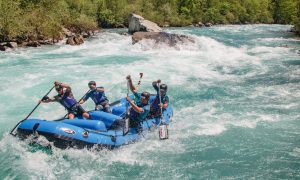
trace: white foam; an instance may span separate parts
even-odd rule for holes
[[[48,161],[49,160],[49,156],[46,154],[42,152],[36,152],[34,153],[26,153],[22,155],[22,161],[23,165],[30,173],[32,178],[42,176],[48,179],[55,179],[55,176],[52,171],[52,167],[50,165]]]
[[[263,42],[267,41],[268,42],[279,42],[277,41],[281,42],[279,41],[288,42],[298,42],[300,41],[299,39],[289,38],[285,38],[281,37],[279,38],[258,38],[254,41],[259,41]]]
[[[55,179],[55,176],[52,170],[51,163],[49,163],[49,157],[48,155],[44,153],[39,151],[34,153],[29,152],[27,148],[26,147],[26,142],[22,142],[18,141],[15,137],[13,137],[7,133],[1,141],[0,140],[1,153],[8,155],[8,154],[11,155],[20,157],[21,158],[15,160],[17,161],[12,163],[17,167],[14,168],[22,168],[22,171],[25,170],[27,171],[29,176],[34,179],[38,177],[43,177],[49,179]]]
[[[131,38],[126,36],[122,36],[116,33],[112,33],[104,32],[106,33],[101,33],[97,36],[91,40],[87,41],[83,44],[79,46],[76,46],[64,45],[60,47],[59,48],[49,52],[49,54],[55,53],[56,54],[74,53],[78,53],[79,56],[84,58],[85,56],[92,57],[96,57],[115,54],[126,53],[126,48],[124,47],[130,46],[131,42]]]
[[[256,46],[256,47],[249,49],[248,52],[253,53],[269,53],[266,55],[272,55],[272,58],[282,56],[282,53],[286,53],[285,54],[289,53],[290,49],[285,47],[277,47],[261,46]]]
[[[292,156],[295,157],[298,157],[296,158],[300,157],[300,148],[298,147],[296,148],[294,148],[292,152],[288,153]]]
[[[202,124],[202,129],[196,130],[194,133],[197,135],[218,135],[225,131],[227,129],[223,126],[225,125],[219,124]]]

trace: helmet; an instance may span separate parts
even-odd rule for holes
[[[64,88],[61,86],[55,86],[56,91],[58,92],[62,90]]]
[[[94,81],[90,81],[88,84],[89,86],[92,85],[96,86],[96,82]]]
[[[167,88],[168,88],[166,84],[161,84],[160,86],[160,90],[166,92],[167,92]]]
[[[59,86],[55,87],[56,91],[60,94],[63,94],[64,93],[63,88],[62,86]]]
[[[145,92],[141,93],[141,95],[142,99],[144,96],[145,99],[149,99],[150,97],[150,93],[148,92]]]

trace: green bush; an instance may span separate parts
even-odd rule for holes
[[[0,0],[0,42],[3,41],[7,41],[14,38],[23,32],[24,22],[23,23],[22,13],[21,9],[19,7],[20,3],[19,1],[5,0]]]
[[[228,23],[273,23],[294,24],[295,31],[300,32],[300,0],[226,0],[222,1],[216,0],[0,0],[0,42],[3,41],[15,40],[16,38],[31,39],[54,39],[58,38],[63,27],[67,27],[76,32],[80,33],[86,31],[94,30],[99,27],[120,27],[124,25],[128,25],[128,15],[131,13],[136,13],[161,25],[184,26],[200,22],[207,23],[207,22],[227,24]]]
[[[93,31],[97,29],[97,25],[96,20],[84,14],[81,14],[81,15],[67,24],[65,26],[73,32],[81,34],[81,33],[89,31]]]

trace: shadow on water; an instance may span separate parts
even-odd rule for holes
[[[34,153],[40,151],[49,155],[52,155],[53,154],[52,147],[50,144],[45,146],[46,145],[42,145],[37,143],[31,143],[29,144],[28,145],[28,150],[29,152]]]
[[[285,61],[284,64],[290,66],[299,66],[300,64],[300,60],[288,60],[290,61]],[[299,58],[300,58],[300,57],[299,56]]]

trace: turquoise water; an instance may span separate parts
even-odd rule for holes
[[[300,173],[300,42],[289,32],[290,26],[274,25],[247,25],[243,26],[217,26],[210,28],[170,28],[165,31],[193,36],[196,44],[187,44],[172,48],[162,45],[156,45],[151,41],[143,41],[135,45],[131,45],[131,37],[119,35],[110,31],[101,34],[82,45],[73,47],[62,44],[37,48],[29,48],[0,53],[0,172],[0,179],[156,179],[300,179]],[[36,104],[38,100],[51,88],[53,81],[57,80],[69,83],[73,88],[75,96],[79,99],[87,90],[87,81],[94,80],[106,88],[108,97],[113,101],[125,96],[126,92],[125,76],[130,73],[137,82],[140,71],[144,73],[140,89],[152,92],[151,82],[159,78],[170,87],[168,92],[174,108],[173,122],[169,127],[170,139],[163,141],[158,140],[157,132],[148,134],[142,141],[111,151],[76,150],[72,149],[62,150],[55,148],[51,150],[29,144],[11,137],[8,133],[18,121],[24,118]],[[65,110],[56,103],[41,105],[32,116],[47,119],[59,118],[65,114]],[[93,109],[93,104],[89,102],[83,106],[87,109]]]

